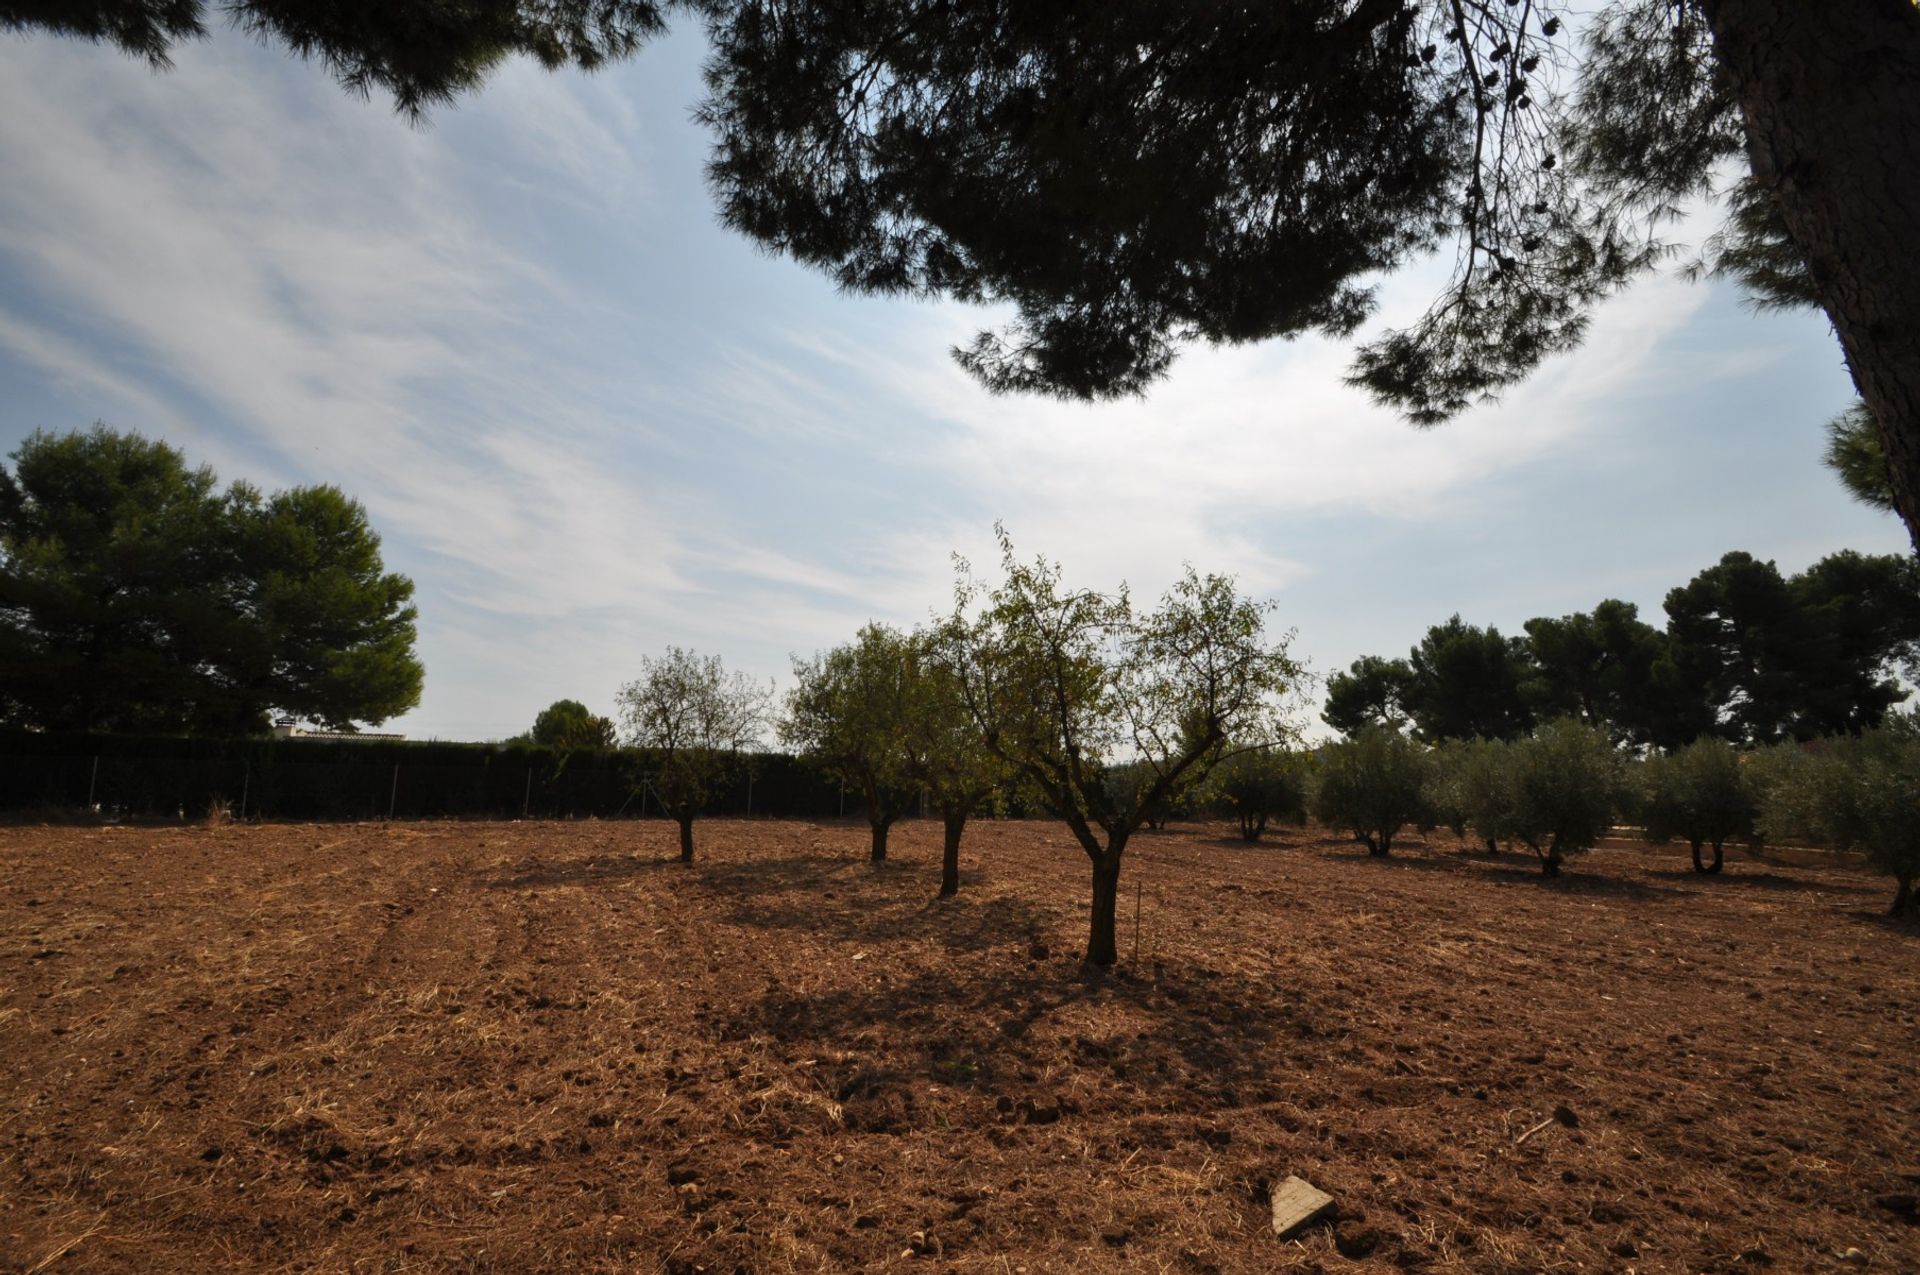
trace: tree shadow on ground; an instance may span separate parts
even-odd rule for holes
[[[1739,864],[1730,861],[1721,873],[1696,873],[1689,868],[1669,869],[1649,869],[1647,875],[1654,880],[1676,883],[1691,883],[1706,889],[1730,889],[1745,888],[1799,892],[1871,893],[1872,889],[1866,882],[1835,882],[1831,880],[1784,876],[1776,873],[1743,870]]]
[[[497,889],[520,889],[568,885],[587,885],[636,877],[661,869],[682,867],[677,856],[649,857],[630,855],[594,855],[577,859],[545,863],[517,870],[508,875],[491,879],[486,884]]]
[[[913,1070],[925,1078],[991,1093],[1044,1092],[1063,1058],[1142,1091],[1158,1109],[1198,1116],[1215,1109],[1277,1100],[1280,1078],[1290,1071],[1287,1043],[1340,1035],[1344,1023],[1315,1021],[1304,1001],[1264,981],[1196,966],[1157,969],[1148,977],[1123,969],[1103,973],[1058,957],[989,973],[926,970],[883,986],[839,989],[814,995],[774,992],[740,1009],[725,1026],[723,1036],[772,1040],[794,1050],[827,1056],[826,1088],[837,1094],[858,1093],[905,1079],[898,1068],[878,1078],[867,1057],[916,1060]],[[850,1110],[849,1123],[858,1127],[860,1116]]]
[[[1855,910],[1847,914],[1855,920],[1920,943],[1920,916],[1910,915],[1897,917],[1888,913],[1883,905],[1879,910]]]
[[[1054,914],[1025,901],[1003,897],[980,898],[977,892],[983,874],[974,869],[961,872],[962,893],[949,899],[934,898],[934,881],[928,873],[925,899],[902,898],[902,876],[924,874],[923,866],[850,864],[839,861],[790,860],[774,865],[722,865],[701,882],[725,902],[724,921],[743,927],[798,931],[846,942],[925,941],[952,953],[1028,944],[1052,923]]]
[[[1476,875],[1494,881],[1534,883],[1542,888],[1575,895],[1596,895],[1634,899],[1677,898],[1692,896],[1696,891],[1652,883],[1633,877],[1605,875],[1584,868],[1579,857],[1569,858],[1558,877],[1547,877],[1540,869],[1536,858],[1505,851],[1497,857],[1478,851],[1465,852],[1438,850],[1373,857],[1362,850],[1357,853],[1335,852],[1327,857],[1346,859],[1387,871],[1437,872],[1454,875]]]

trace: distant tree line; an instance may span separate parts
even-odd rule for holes
[[[1516,636],[1466,623],[1457,615],[1431,628],[1406,658],[1363,657],[1329,680],[1323,721],[1349,737],[1375,726],[1409,730],[1421,740],[1522,738],[1540,724],[1563,716],[1600,728],[1617,745],[1671,750],[1707,735],[1750,746],[1860,732],[1876,725],[1906,696],[1897,675],[1920,676],[1920,562],[1911,557],[1842,551],[1792,576],[1745,552],[1733,552],[1666,595],[1664,630],[1643,621],[1634,604],[1609,598],[1586,613],[1531,619]]]

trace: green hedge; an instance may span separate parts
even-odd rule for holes
[[[531,745],[253,738],[232,739],[0,732],[0,810],[98,808],[136,817],[200,817],[218,801],[249,817],[292,819],[479,817],[631,817],[660,813],[642,784],[650,759],[638,750],[568,753]],[[857,794],[842,789],[789,754],[768,753],[755,757],[753,767],[707,813],[821,818],[864,813]]]

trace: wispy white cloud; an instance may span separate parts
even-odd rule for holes
[[[781,675],[788,656],[846,639],[867,618],[909,625],[948,603],[954,550],[993,570],[992,522],[1004,519],[1019,551],[1059,558],[1076,583],[1158,593],[1185,564],[1234,573],[1255,593],[1298,593],[1325,569],[1327,524],[1361,517],[1414,538],[1458,523],[1464,501],[1506,537],[1534,466],[1616,446],[1623,406],[1707,379],[1756,376],[1769,362],[1712,339],[1676,362],[1706,293],[1669,280],[1644,284],[1605,309],[1580,355],[1558,361],[1499,406],[1421,434],[1340,383],[1350,351],[1326,340],[1190,353],[1146,400],[1089,407],[986,395],[944,356],[984,319],[959,307],[840,299],[827,281],[763,260],[745,286],[736,273],[752,254],[714,228],[676,113],[643,108],[634,86],[697,49],[648,49],[630,75],[559,76],[508,66],[484,94],[418,130],[268,51],[224,39],[184,50],[178,71],[157,77],[107,51],[49,41],[0,43],[0,342],[92,417],[167,435],[233,478],[337,483],[366,501],[394,562],[421,583],[429,699],[413,720],[444,734],[508,734],[562,693],[606,705],[637,654],[677,642],[712,650],[757,675]],[[1389,309],[1406,312],[1435,281],[1420,271],[1389,284]],[[1372,588],[1406,587],[1384,563]]]

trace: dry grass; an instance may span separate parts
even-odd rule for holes
[[[1319,834],[1288,832],[1252,848],[1205,827],[1136,839],[1123,888],[1122,958],[1140,955],[1105,977],[1083,971],[1085,859],[1049,824],[984,824],[969,832],[962,896],[936,904],[938,825],[903,825],[888,866],[866,865],[864,827],[720,821],[699,826],[701,863],[680,867],[669,823],[0,829],[0,1270],[13,1271],[1061,1271],[1796,1271],[1835,1268],[1852,1247],[1876,1270],[1920,1270],[1920,1231],[1898,1210],[1920,1186],[1920,933],[1883,922],[1884,883],[1841,867],[1734,861],[1721,879],[1694,878],[1678,852],[1600,850],[1547,884],[1525,862],[1418,846],[1383,864]],[[1334,1192],[1341,1216],[1284,1245],[1264,1231],[1265,1187],[1291,1172]]]

